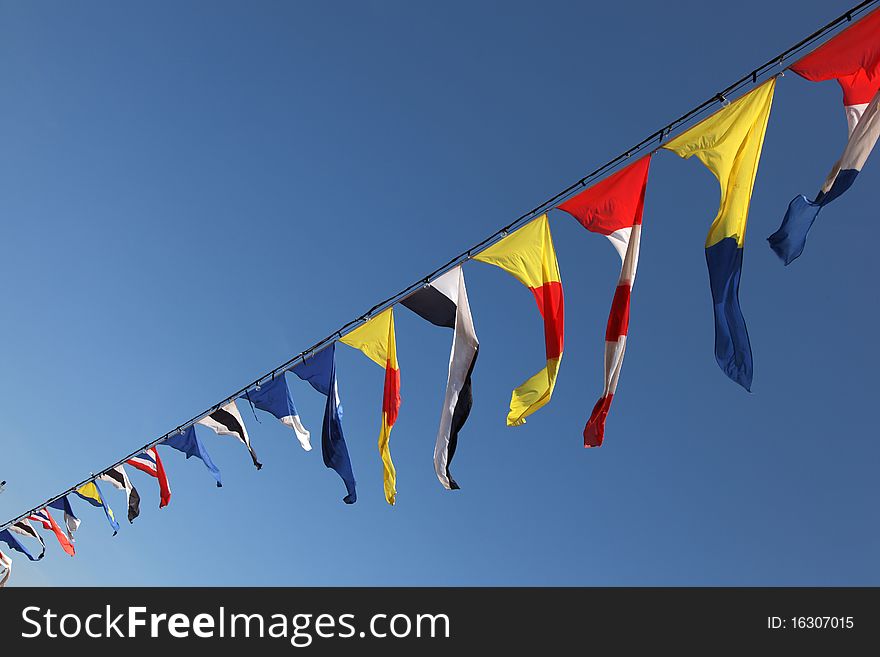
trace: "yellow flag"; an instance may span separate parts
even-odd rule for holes
[[[391,458],[389,443],[391,430],[397,418],[400,406],[400,376],[397,358],[393,308],[389,308],[341,338],[341,342],[361,351],[369,358],[385,369],[385,377],[382,410],[382,421],[378,443],[378,447],[383,464],[383,477],[386,502],[393,505],[396,498],[396,471]]]

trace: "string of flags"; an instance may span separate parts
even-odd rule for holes
[[[605,236],[620,256],[621,262],[605,332],[603,388],[587,419],[583,434],[584,447],[602,446],[609,412],[618,388],[627,341],[633,286],[638,265],[644,204],[653,156],[663,148],[685,159],[696,157],[717,178],[721,192],[719,208],[709,227],[705,248],[715,326],[715,359],[726,376],[749,391],[753,378],[753,359],[739,294],[748,212],[777,82],[775,75],[731,103],[720,95],[723,107],[626,167],[563,199],[510,232],[504,231],[497,241],[487,240],[465,258],[498,267],[530,289],[543,321],[545,366],[512,391],[506,425],[517,426],[551,401],[564,351],[564,293],[547,210],[558,209],[570,215],[588,231]],[[312,451],[312,436],[297,411],[288,375],[293,375],[327,398],[321,428],[321,452],[325,466],[336,472],[344,484],[346,505],[357,502],[357,487],[342,425],[343,412],[336,372],[335,345],[338,341],[363,353],[384,370],[378,449],[386,501],[393,506],[397,498],[396,470],[392,458],[391,433],[401,409],[401,372],[396,346],[394,306],[397,302],[433,325],[453,330],[446,387],[433,454],[435,475],[446,490],[460,489],[450,470],[460,437],[473,405],[472,376],[480,349],[467,294],[463,264],[452,260],[446,270],[348,326],[329,339],[190,422],[71,489],[1,527],[0,542],[34,562],[44,558],[47,546],[38,528],[53,534],[64,554],[75,556],[75,534],[81,523],[71,504],[71,496],[102,510],[115,536],[120,525],[98,482],[105,483],[125,494],[128,522],[140,517],[141,496],[129,477],[127,466],[157,480],[160,509],[170,504],[171,488],[158,447],[164,447],[201,460],[219,488],[222,476],[196,430],[197,425],[243,444],[257,470],[263,467],[254,450],[238,402],[274,417],[292,431],[303,451]],[[875,9],[788,67],[798,75],[812,82],[836,80],[841,87],[849,135],[843,152],[813,200],[799,194],[791,203],[779,228],[767,241],[786,266],[803,254],[808,233],[820,210],[851,187],[880,136],[880,9]],[[10,556],[0,550],[0,587],[6,586],[13,568]],[[849,11],[846,17],[879,1],[870,0]],[[27,546],[22,540],[39,543],[39,554]]]

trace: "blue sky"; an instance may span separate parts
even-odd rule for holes
[[[0,390],[3,412],[0,517],[11,517],[171,429],[487,235],[847,9],[851,0],[743,1],[735,3],[530,3],[324,2],[0,3],[0,225],[2,298]],[[481,353],[474,377],[475,408],[461,438],[453,472],[463,490],[447,493],[434,478],[431,459],[452,336],[401,308],[396,312],[403,404],[390,444],[398,473],[398,505],[386,506],[377,451],[383,371],[348,346],[337,349],[346,434],[359,487],[359,503],[346,507],[342,482],[273,418],[241,408],[264,467],[259,473],[236,441],[200,432],[226,483],[218,490],[201,464],[164,449],[174,498],[161,512],[154,480],[131,471],[143,499],[141,517],[113,537],[100,511],[78,504],[82,524],[72,561],[49,538],[47,558],[34,566],[16,557],[12,583],[23,585],[880,585],[876,416],[877,304],[869,282],[874,274],[878,164],[870,159],[854,188],[824,211],[801,259],[785,269],[765,243],[796,193],[813,195],[842,148],[847,131],[836,84],[810,84],[789,73],[778,86],[751,208],[741,295],[756,360],[752,395],[727,380],[714,363],[712,317],[703,243],[718,202],[718,184],[701,164],[660,152],[652,165],[626,361],[602,449],[583,450],[580,431],[601,388],[603,334],[620,260],[608,243],[559,211],[550,215],[566,296],[566,349],[554,401],[515,430],[504,426],[510,390],[543,365],[542,325],[530,293],[507,274],[476,262],[465,268]],[[305,424],[319,434],[323,398],[298,382],[293,391]],[[120,518],[125,498],[104,486]]]

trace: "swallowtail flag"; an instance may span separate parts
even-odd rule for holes
[[[75,550],[72,543],[52,517],[47,508],[43,508],[30,515],[28,519],[40,523],[45,530],[52,530],[64,552],[71,556],[75,556]]]
[[[462,266],[457,266],[431,282],[402,301],[403,305],[427,321],[437,326],[449,328],[454,331],[449,363],[447,385],[434,452],[434,468],[439,481],[446,489],[455,490],[460,488],[450,473],[451,462],[457,448],[458,436],[470,413],[473,402],[471,377],[478,356],[479,346],[469,305]]]
[[[170,485],[163,464],[156,447],[151,447],[127,460],[126,463],[150,476],[156,478],[160,491],[160,508],[167,506],[170,500],[171,494]]]
[[[0,566],[4,571],[2,577],[0,577],[0,588],[4,588],[6,585],[11,575],[12,567],[12,560],[1,551],[0,552]]]
[[[721,189],[719,210],[711,225],[705,245],[705,251],[713,301],[715,326],[715,359],[722,371],[733,381],[750,391],[753,375],[753,359],[746,325],[739,301],[739,287],[742,269],[744,243],[749,207],[773,99],[776,79],[771,79],[668,142],[663,147],[686,159],[695,156],[718,178]]]
[[[106,481],[116,488],[125,492],[127,499],[128,519],[131,524],[134,519],[138,517],[139,513],[140,496],[136,488],[132,485],[123,465],[118,465],[103,473],[99,476],[99,480]]]
[[[348,494],[342,499],[347,505],[357,502],[356,484],[341,422],[343,411],[338,390],[335,360],[335,342],[321,350],[308,356],[300,363],[290,369],[292,373],[308,383],[317,391],[326,396],[326,402],[322,425],[322,455],[325,466],[335,471],[343,481]]]
[[[292,396],[285,374],[281,373],[258,387],[249,391],[241,397],[247,399],[254,407],[272,414],[286,426],[292,429],[304,450],[309,452],[312,448],[310,442],[310,433],[303,425],[295,407]]]
[[[219,470],[213,461],[196,433],[194,426],[190,426],[182,432],[176,433],[164,440],[161,444],[165,445],[184,453],[187,459],[195,457],[200,459],[215,478],[217,487],[222,487],[221,475]]]
[[[854,182],[880,136],[880,10],[875,10],[791,66],[792,70],[803,78],[814,82],[836,79],[843,91],[843,103],[848,126],[848,140],[842,155],[833,167],[815,199],[811,201],[801,194],[791,201],[781,226],[768,240],[773,251],[788,265],[803,253],[808,232],[823,207],[843,194]]]
[[[583,433],[585,447],[599,447],[603,442],[606,419],[618,384],[627,342],[631,294],[638,263],[644,201],[650,163],[650,154],[557,206],[573,216],[588,230],[606,236],[619,254],[622,262],[605,334],[604,373],[604,391],[594,407]]]
[[[261,469],[262,465],[258,460],[257,456],[250,443],[249,437],[242,418],[234,400],[233,400],[197,422],[211,429],[219,435],[231,435],[246,446],[257,470]]]
[[[13,525],[8,528],[0,531],[0,542],[6,543],[8,547],[23,554],[31,561],[38,561],[44,556],[45,550],[45,546],[39,557],[34,557],[30,552],[18,539],[11,531]]]
[[[46,548],[45,543],[40,535],[27,519],[17,521],[7,528],[17,534],[35,539],[41,544],[41,551],[38,557],[33,558],[27,550],[20,550],[29,557],[30,560],[35,561],[41,560],[44,557]],[[14,549],[19,549],[14,544],[8,543]],[[16,539],[16,543],[22,547],[20,543]]]
[[[64,520],[69,540],[74,543],[73,535],[79,527],[80,521],[75,514],[69,501],[68,497],[65,495],[47,505],[50,507],[62,511],[64,515]]]

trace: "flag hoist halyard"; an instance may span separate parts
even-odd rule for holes
[[[620,256],[622,263],[606,328],[604,358],[604,391],[594,407],[583,433],[585,447],[598,447],[603,443],[606,420],[618,383],[626,347],[629,321],[631,292],[638,264],[644,202],[651,156],[650,154],[557,206],[576,218],[587,230],[606,236]]]
[[[219,435],[231,435],[246,446],[257,470],[261,469],[262,465],[259,461],[255,452],[250,443],[250,439],[240,413],[234,400],[233,400],[198,421],[198,423],[211,429]]]
[[[524,425],[527,417],[550,401],[555,384],[562,356],[564,343],[564,308],[563,289],[547,215],[544,214],[523,226],[485,250],[474,256],[475,260],[496,266],[509,273],[530,289],[535,298],[544,323],[546,366],[513,391],[507,421],[508,426]]]
[[[273,415],[286,426],[293,430],[300,444],[306,452],[312,449],[310,442],[310,432],[306,429],[301,421],[293,401],[292,396],[284,372],[265,383],[245,393],[241,398],[245,399],[255,407]]]
[[[746,324],[739,303],[739,287],[742,269],[743,249],[749,207],[771,108],[776,79],[773,78],[668,142],[663,147],[686,159],[695,156],[718,178],[721,189],[720,207],[709,231],[706,242],[706,257],[713,300],[715,324],[715,357],[718,364],[729,378],[750,391],[753,375],[753,362]]]
[[[131,524],[139,514],[140,497],[136,488],[132,485],[127,473],[122,465],[118,465],[103,473],[99,476],[99,480],[106,481],[116,488],[125,492],[127,500],[128,515],[128,519]]]
[[[58,541],[64,552],[71,556],[75,556],[75,550],[72,541],[68,538],[54,519],[47,508],[43,508],[34,512],[28,519],[40,523],[44,529],[52,531]]]
[[[341,422],[343,411],[338,389],[335,358],[335,342],[318,352],[303,358],[302,362],[291,368],[291,372],[301,379],[308,382],[316,391],[326,396],[326,401],[322,427],[322,455],[325,466],[335,471],[343,481],[348,494],[342,499],[347,505],[357,502],[356,481],[354,476]]]
[[[463,271],[460,264],[434,280],[400,303],[434,325],[453,329],[454,333],[449,363],[447,385],[434,452],[435,471],[440,482],[447,489],[460,489],[450,472],[450,465],[457,448],[458,436],[470,413],[473,402],[471,377],[479,349],[479,344],[475,331],[468,300]]]
[[[803,253],[808,232],[823,207],[843,194],[854,182],[880,136],[880,10],[878,8],[791,66],[792,70],[803,78],[814,82],[836,79],[841,86],[849,136],[843,154],[836,162],[813,202],[801,194],[791,201],[781,226],[768,240],[773,251],[788,265]]]
[[[3,571],[0,577],[0,588],[4,588],[8,581],[12,571],[12,559],[0,551],[0,567]]]
[[[389,444],[391,431],[396,421],[401,403],[400,390],[400,374],[397,358],[393,308],[388,308],[341,338],[342,342],[361,351],[385,370],[384,387],[382,406],[382,420],[378,444],[379,451],[383,465],[383,476],[385,499],[392,506],[396,499],[396,472],[392,461]]]
[[[170,501],[171,495],[170,485],[163,464],[156,447],[151,447],[127,460],[126,463],[150,476],[156,478],[160,491],[160,508],[167,506]]]

